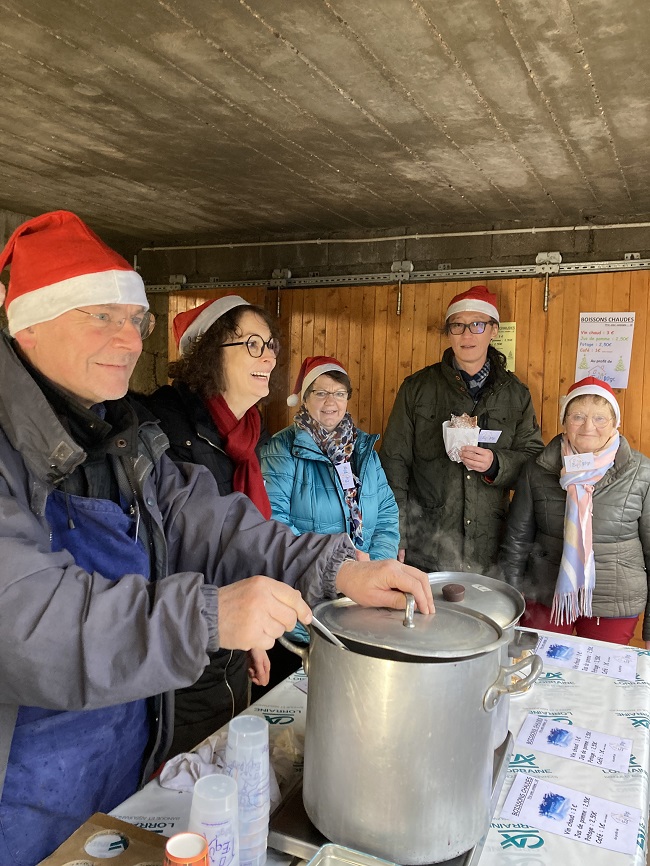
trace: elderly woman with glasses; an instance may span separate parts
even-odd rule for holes
[[[446,311],[444,331],[450,344],[441,361],[425,368],[406,378],[399,389],[385,432],[379,456],[400,509],[400,559],[425,571],[469,571],[486,573],[495,565],[509,500],[509,494],[526,459],[542,449],[543,444],[528,388],[506,369],[506,358],[489,343],[498,334],[499,318],[496,296],[484,286],[475,286],[453,298]],[[443,436],[443,423],[450,422],[452,416],[468,416],[480,430],[476,444],[466,445],[450,457]]]
[[[621,411],[611,386],[591,376],[572,385],[560,406],[560,421],[564,428],[537,457],[527,463],[516,486],[500,558],[504,578],[526,597],[526,611],[520,625],[622,644],[630,643],[640,613],[645,612],[643,638],[650,649],[650,622],[648,604],[648,575],[650,571],[650,459],[633,449],[618,431]]]
[[[225,296],[175,316],[173,328],[181,359],[168,365],[172,386],[164,386],[142,401],[157,417],[170,442],[169,454],[176,462],[201,464],[211,471],[223,496],[238,490],[248,496],[267,519],[272,515],[258,460],[259,450],[269,438],[256,404],[269,395],[269,381],[279,349],[277,326],[272,318],[263,308],[251,305],[240,296]],[[175,735],[170,754],[188,750],[244,709],[248,702],[248,679],[261,686],[268,684],[270,667],[267,654],[262,652],[219,651],[212,656],[210,664],[196,685],[176,693]]]
[[[348,533],[357,551],[357,559],[387,559],[396,558],[399,538],[397,505],[374,448],[378,435],[367,434],[356,427],[347,409],[352,387],[346,371],[335,358],[323,356],[305,358],[293,392],[286,402],[294,407],[301,399],[301,405],[292,425],[274,435],[262,449],[261,464],[274,518],[288,524],[297,535],[310,531],[322,533]]]

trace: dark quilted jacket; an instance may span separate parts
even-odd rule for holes
[[[441,362],[423,369],[405,379],[399,391],[384,435],[380,458],[400,511],[400,547],[405,548],[407,561],[426,570],[462,570],[486,573],[496,562],[511,490],[526,459],[542,450],[543,443],[528,388],[498,363],[496,353],[491,352],[492,370],[476,402],[470,395],[459,372],[450,364],[454,353],[448,348]],[[482,476],[449,459],[443,443],[442,423],[463,412],[477,416],[480,428],[502,431],[497,442],[488,446],[497,454],[498,472],[491,483]]]
[[[646,611],[643,637],[650,640],[650,620],[647,609],[648,590],[647,571],[650,564],[650,459],[632,449],[622,436],[614,465],[595,486],[593,498],[593,543],[596,568],[596,581],[591,609],[594,616],[613,617],[632,616]],[[541,454],[527,462],[517,484],[507,523],[506,533],[500,553],[500,565],[505,579],[531,600],[551,606],[562,554],[566,495],[559,483],[561,464],[561,436],[556,436]]]

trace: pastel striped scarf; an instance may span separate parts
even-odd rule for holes
[[[563,552],[552,607],[551,621],[557,625],[570,624],[580,616],[590,617],[593,591],[596,579],[592,535],[593,487],[613,465],[620,438],[616,432],[605,449],[594,455],[594,466],[588,469],[576,471],[566,471],[563,467],[559,483],[567,493],[565,511]],[[564,434],[561,449],[562,457],[570,456],[575,453]]]

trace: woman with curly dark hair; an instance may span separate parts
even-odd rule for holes
[[[230,295],[206,303],[176,316],[172,324],[181,357],[169,365],[169,375],[174,384],[162,387],[142,401],[156,416],[170,441],[169,455],[178,463],[194,463],[206,466],[214,475],[222,495],[238,491],[248,496],[266,518],[272,515],[260,468],[258,451],[269,439],[256,404],[268,395],[270,374],[274,369],[279,348],[277,324],[263,308],[251,305],[239,296]],[[212,655],[210,663],[197,683],[176,693],[175,732],[170,754],[187,751],[247,706],[249,676],[254,684],[263,686],[268,683],[270,666],[266,653],[262,651],[248,653],[222,650]]]

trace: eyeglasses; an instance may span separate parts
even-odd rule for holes
[[[117,333],[124,327],[125,323],[129,320],[134,328],[140,333],[141,339],[147,338],[152,332],[155,326],[155,317],[150,311],[145,311],[136,314],[130,317],[118,317],[106,312],[95,313],[79,308],[74,308],[75,310],[83,313],[94,319],[96,327],[106,332],[107,335]]]
[[[314,397],[318,400],[325,400],[328,396],[333,397],[335,401],[340,402],[348,399],[348,391],[346,390],[331,391],[319,390],[312,390],[309,395]]]
[[[260,335],[253,334],[245,341],[232,342],[225,344],[221,344],[221,348],[245,345],[251,357],[258,358],[262,356],[265,348],[267,348],[270,354],[275,358],[279,354],[280,348],[279,340],[272,337],[266,342]]]
[[[480,321],[472,322],[467,324],[462,322],[452,322],[447,324],[447,332],[453,335],[460,335],[464,334],[465,330],[469,330],[471,334],[483,334],[487,326],[497,324],[493,319],[489,321]]]
[[[609,424],[613,423],[612,417],[602,416],[600,415],[590,416],[580,413],[572,413],[566,416],[566,422],[575,426],[583,426],[589,418],[595,427],[599,429],[605,428]]]

